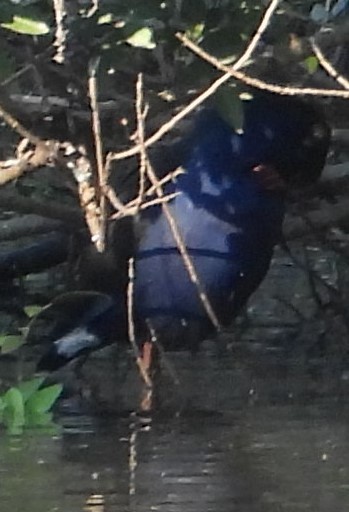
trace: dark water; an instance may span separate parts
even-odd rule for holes
[[[195,358],[182,354],[169,356],[181,382],[177,387],[166,375],[159,384],[160,403],[153,414],[136,415],[129,410],[132,399],[136,405],[139,387],[128,393],[119,389],[114,402],[115,410],[84,415],[61,413],[57,420],[62,426],[61,434],[54,436],[39,431],[28,432],[21,438],[10,438],[3,434],[0,439],[0,512],[53,512],[104,511],[219,512],[330,511],[343,512],[349,510],[349,450],[347,384],[343,374],[337,379],[325,372],[314,372],[314,367],[282,352],[251,344],[247,351],[236,345],[232,352],[218,355],[208,346]],[[104,371],[104,385],[108,379],[108,373]],[[122,391],[124,400],[117,402]]]
[[[284,254],[280,254],[250,308],[252,323],[247,330],[235,329],[235,337],[227,336],[229,351],[207,342],[195,358],[186,353],[170,354],[157,387],[158,399],[153,414],[137,415],[131,411],[140,410],[142,388],[138,374],[131,360],[116,357],[112,352],[90,359],[85,366],[84,375],[89,407],[83,412],[72,414],[72,408],[62,408],[56,417],[61,429],[57,435],[40,431],[26,432],[22,437],[13,438],[0,431],[0,512],[155,512],[347,512],[349,508],[349,367],[347,355],[347,332],[332,311],[319,309],[303,274]],[[316,268],[329,283],[336,282],[337,274],[333,259],[314,249],[309,252]],[[7,361],[0,366],[2,380],[16,373]],[[169,364],[181,384],[175,384],[168,371]],[[297,309],[308,319],[300,322]]]

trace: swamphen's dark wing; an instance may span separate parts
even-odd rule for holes
[[[126,320],[123,316],[124,311],[117,306],[117,301],[109,295],[93,292],[71,292],[59,296],[41,311],[31,325],[27,337],[28,344],[38,344],[48,347],[38,365],[38,370],[44,370],[53,371],[79,356],[86,354],[108,344],[114,340],[125,338],[126,334]]]

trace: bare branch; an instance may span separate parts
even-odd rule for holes
[[[234,70],[240,69],[245,65],[251,57],[261,39],[262,36],[268,27],[270,23],[271,19],[280,3],[280,0],[271,0],[271,1],[263,16],[263,17],[255,33],[243,54],[232,66]]]
[[[26,172],[33,171],[53,160],[58,159],[59,145],[56,141],[50,141],[42,142],[34,147],[33,149],[27,149],[28,141],[27,139],[23,139],[17,147],[18,158],[5,161],[0,161],[0,186],[4,185],[9,182],[19,178]],[[24,146],[25,151],[18,151],[20,146]]]
[[[133,312],[134,282],[135,275],[134,270],[134,258],[129,259],[128,273],[127,302],[128,333],[129,340],[141,375],[144,382],[149,389],[152,389],[152,381],[148,374],[147,370],[144,364],[136,341],[135,328],[133,316]]]
[[[221,71],[225,73],[213,82],[208,88],[168,121],[162,125],[159,129],[144,142],[145,148],[148,148],[159,140],[166,134],[172,130],[174,126],[188,115],[217,91],[217,89],[231,78],[234,78],[250,86],[276,93],[284,95],[308,95],[328,97],[349,98],[349,92],[335,89],[304,88],[292,87],[285,87],[275,84],[271,84],[256,78],[251,77],[240,71],[241,67],[245,66],[258,44],[262,35],[268,26],[273,15],[279,4],[278,0],[272,0],[269,5],[254,36],[242,56],[231,66],[224,65],[220,61],[203,50],[185,36],[178,33],[177,36],[189,49]],[[132,157],[139,153],[141,149],[140,143],[135,146],[126,150],[115,153],[110,153],[107,158],[109,166],[113,160],[120,160]]]
[[[209,54],[182,34],[177,34],[177,36],[182,42],[182,43],[201,58],[219,70],[248,85],[263,90],[283,95],[295,96],[298,95],[302,96],[306,95],[326,97],[341,98],[345,99],[349,98],[349,91],[345,90],[333,89],[309,88],[284,86],[268,83],[262,80],[250,76],[240,71],[235,70],[234,66],[230,67],[222,63],[216,58]]]
[[[135,216],[140,210],[144,210],[152,206],[159,205],[171,201],[180,194],[180,192],[176,192],[171,194],[165,195],[163,197],[146,201],[138,205],[138,198],[132,201],[126,205],[123,209],[123,211],[119,211],[110,217],[111,220],[116,220],[122,218],[126,216]],[[108,196],[109,200],[111,198]]]
[[[156,347],[160,355],[162,364],[167,372],[172,381],[174,385],[178,386],[182,385],[175,369],[168,358],[164,348],[162,344],[157,337],[155,329],[152,326],[150,321],[148,320],[147,325],[148,323],[148,327],[151,337],[151,341]]]
[[[91,6],[87,12],[86,15],[87,18],[92,17],[97,11],[99,7],[99,0],[91,0]]]
[[[344,89],[349,90],[349,80],[348,80],[338,73],[338,72],[332,65],[324,55],[318,45],[312,39],[311,43],[314,53],[323,69],[343,87]]]
[[[211,84],[211,86],[207,89],[188,105],[182,109],[179,113],[172,117],[168,122],[163,124],[156,132],[145,141],[144,146],[148,148],[158,141],[175,127],[180,121],[186,117],[209,97],[223,84],[230,79],[230,73],[221,77]],[[108,157],[108,161],[111,162],[115,160],[122,160],[137,155],[140,151],[141,146],[138,144],[129,149],[116,153],[110,153]]]
[[[147,155],[145,149],[144,143],[145,137],[144,122],[146,114],[147,107],[143,108],[143,79],[142,74],[139,74],[136,86],[136,107],[137,129],[137,141],[141,148],[140,153],[139,178],[139,189],[138,196],[136,200],[136,204],[140,205],[142,203],[145,190],[146,171],[147,163]]]
[[[169,225],[172,235],[183,260],[184,265],[192,282],[196,287],[200,300],[210,320],[216,329],[220,332],[221,328],[220,323],[211,305],[204,288],[197,273],[194,265],[188,253],[185,243],[175,219],[172,214],[167,202],[161,202],[163,212]],[[146,164],[146,169],[147,175],[151,183],[155,187],[155,192],[159,200],[163,200],[165,196],[163,189],[159,182],[146,153],[146,148],[144,142],[141,145],[141,155],[143,152],[143,157]],[[140,79],[136,89],[137,118],[138,128],[139,131],[140,124],[144,124],[144,116],[142,115],[143,107],[143,99],[142,83]],[[144,128],[141,128],[141,135],[138,134],[138,140],[142,140],[142,133],[144,133]]]
[[[97,99],[98,95],[97,88],[97,80],[96,75],[100,60],[100,58],[92,59],[89,66],[89,89],[90,103],[92,114],[92,127],[94,138],[96,157],[98,180],[97,184],[96,197],[99,204],[97,224],[99,225],[98,229],[98,233],[91,233],[95,240],[96,249],[100,252],[105,251],[105,244],[107,221],[107,204],[104,192],[108,179],[108,173],[103,160],[103,151],[101,133],[101,129],[99,112]]]
[[[59,64],[63,63],[65,59],[66,42],[67,30],[64,25],[64,20],[66,16],[65,4],[65,0],[53,0],[53,4],[55,16],[56,25],[55,40],[53,44],[57,49],[53,59],[55,61]]]
[[[0,105],[0,117],[2,117],[8,126],[12,129],[19,135],[23,138],[27,139],[34,145],[45,144],[45,142],[38,137],[33,134],[22,125],[13,115],[6,111],[2,105]]]

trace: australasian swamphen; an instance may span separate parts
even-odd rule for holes
[[[285,209],[285,192],[289,185],[311,184],[319,177],[325,161],[330,139],[329,129],[321,113],[315,108],[299,99],[262,93],[257,93],[243,103],[244,119],[243,130],[236,132],[214,107],[205,108],[196,116],[191,133],[174,146],[163,160],[155,158],[153,163],[160,176],[180,165],[184,172],[165,187],[165,193],[180,192],[169,204],[170,212],[175,220],[202,285],[220,323],[224,326],[231,321],[266,275],[272,256],[274,247],[280,239]],[[118,266],[118,275],[108,277],[114,298],[95,295],[96,302],[89,312],[76,316],[73,328],[68,331],[60,330],[58,336],[52,331],[52,343],[37,367],[42,370],[54,370],[69,361],[126,335],[126,308],[127,258],[135,257],[134,316],[139,336],[144,336],[149,322],[166,348],[178,347],[194,348],[213,328],[201,301],[196,287],[191,281],[162,208],[158,205],[146,209],[131,222],[116,224],[114,253]],[[128,194],[126,178],[121,190],[116,183],[117,192]],[[106,322],[113,326],[106,335]],[[95,270],[103,274],[103,267]]]

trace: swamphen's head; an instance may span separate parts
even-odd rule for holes
[[[319,178],[324,165],[330,141],[330,130],[321,111],[298,97],[283,96],[265,93],[257,93],[250,99],[243,100],[244,110],[244,122],[243,133],[232,136],[233,151],[245,164],[253,169],[257,166],[270,166],[287,185],[309,185]]]
[[[311,184],[319,178],[325,162],[330,140],[330,130],[322,112],[318,108],[298,97],[283,96],[262,92],[242,95],[243,120],[241,130],[234,129],[224,108],[205,108],[198,117],[194,127],[194,145],[200,148],[201,158],[207,162],[212,161],[212,180],[219,179],[222,174],[253,171],[261,175],[261,181],[265,180],[266,187],[278,185],[284,188],[290,185],[302,186]]]

